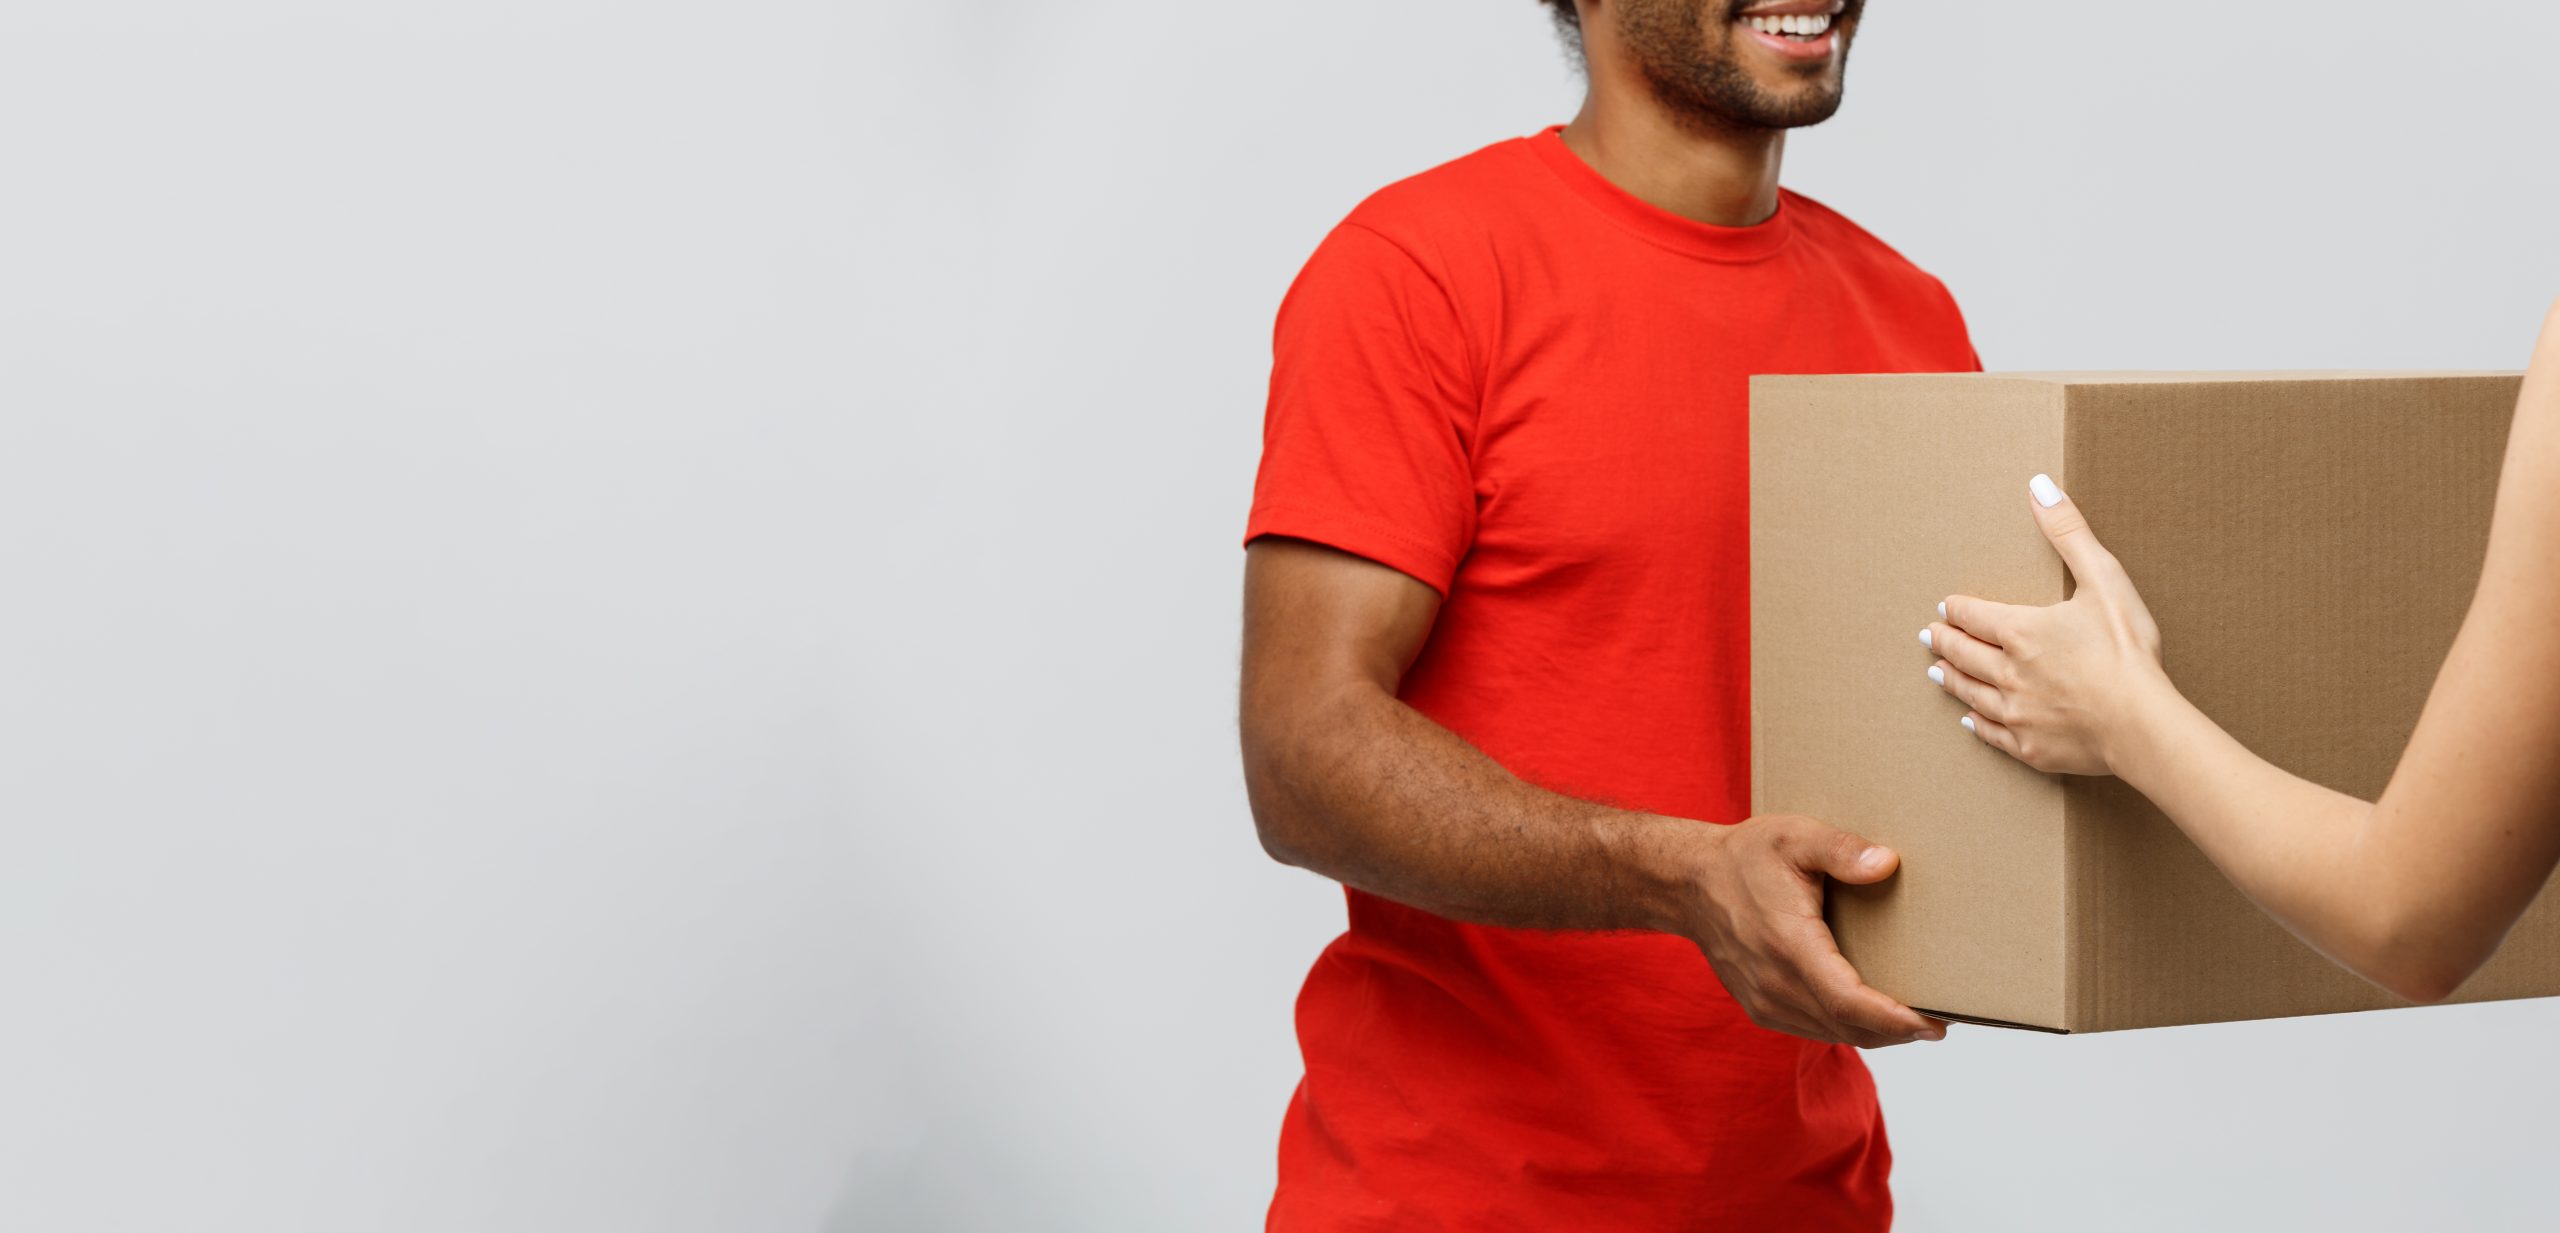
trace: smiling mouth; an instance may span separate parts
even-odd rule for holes
[[[1739,20],[1758,32],[1796,42],[1810,43],[1818,41],[1828,34],[1833,22],[1833,15],[1829,13],[1754,16],[1746,15]]]
[[[1745,0],[1746,7],[1732,18],[1735,25],[1742,27],[1742,36],[1800,71],[1839,66],[1838,58],[1852,29],[1854,0]]]

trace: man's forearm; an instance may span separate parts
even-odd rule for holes
[[[1451,919],[1519,928],[1658,930],[1690,939],[1753,1022],[1812,1039],[1875,1047],[1935,1036],[1939,1026],[1858,981],[1820,918],[1825,879],[1871,884],[1893,874],[1893,853],[1813,819],[1781,814],[1724,826],[1615,809],[1535,788],[1394,696],[1398,681],[1420,653],[1441,598],[1413,577],[1321,546],[1265,538],[1249,548],[1240,699],[1244,767],[1258,831],[1271,855],[1377,895]]]
[[[1247,777],[1258,827],[1272,855],[1371,893],[1451,918],[1516,928],[1674,929],[1696,866],[1721,827],[1600,806],[1539,788],[1513,775],[1461,738],[1380,689],[1363,684],[1280,716],[1248,717],[1245,734]]]

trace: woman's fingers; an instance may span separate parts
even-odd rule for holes
[[[2159,632],[2121,564],[2099,541],[2076,505],[2048,475],[2038,474],[2029,482],[2031,515],[2076,582],[2075,596],[2040,608],[2003,604],[1961,595],[1950,596],[1938,607],[1941,620],[1921,632],[1920,640],[1942,660],[1928,669],[1931,680],[1970,709],[1961,722],[1976,738],[2037,771],[2103,775],[2109,763],[2107,749],[2131,699],[2158,676]]]
[[[2006,647],[2037,608],[2003,603],[1966,595],[1953,595],[1940,602],[1938,609],[1942,619],[1983,641]]]
[[[1935,622],[1921,632],[1921,642],[1967,675],[1997,687],[2007,687],[2010,677],[2001,648],[1990,644],[1947,622]]]
[[[2023,762],[2026,761],[2014,732],[2003,725],[1977,712],[1968,712],[1959,722],[1984,743]]]
[[[1929,679],[1970,708],[1985,715],[2007,715],[2006,702],[1997,690],[1957,668],[1947,661],[1942,660],[1928,670]]]

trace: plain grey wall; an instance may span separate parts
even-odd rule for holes
[[[0,1227],[59,1231],[1235,1229],[1258,1223],[1295,1060],[1290,1001],[1342,910],[1330,885],[1265,862],[1250,836],[1231,745],[1236,591],[1272,311],[1296,264],[1360,195],[1401,175],[1566,116],[1578,89],[1531,0],[1327,5],[652,3],[486,0],[431,6],[111,0],[0,7],[0,550],[9,582],[0,681]],[[1797,139],[1788,181],[1855,216],[1952,284],[1993,367],[2513,366],[2560,280],[2552,11],[2512,5],[2432,23],[2403,5],[2287,0],[2212,14],[2132,5],[1876,0],[1841,119]],[[1907,1229],[2545,1227],[2560,1012],[2528,1003],[2061,1040],[1980,1030],[1878,1057]]]

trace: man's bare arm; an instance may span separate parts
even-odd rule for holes
[[[1248,550],[1241,724],[1247,785],[1262,842],[1275,859],[1452,919],[1525,928],[1651,929],[1694,939],[1755,1023],[1807,1037],[1873,1047],[1941,1036],[1944,1027],[1864,985],[1838,952],[1820,915],[1824,877],[1871,883],[1892,874],[1894,854],[1810,819],[1774,815],[1727,827],[1609,808],[1540,789],[1512,775],[1467,742],[1396,699],[1397,684],[1428,636],[1439,602],[1431,588],[1395,570],[1314,544],[1266,537]]]

